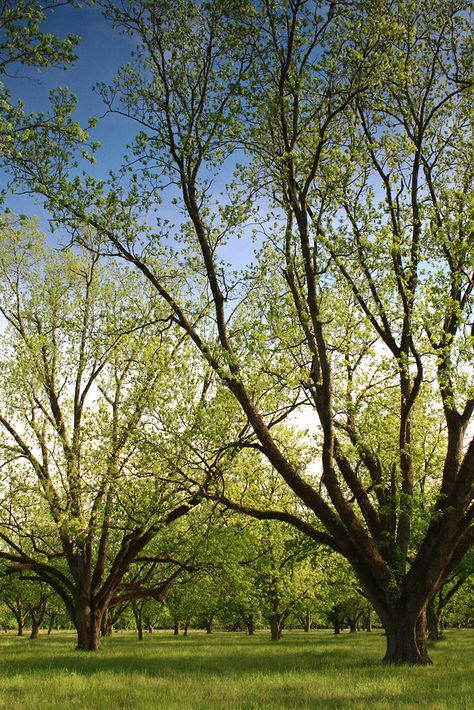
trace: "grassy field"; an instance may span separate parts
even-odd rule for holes
[[[411,708],[449,710],[474,707],[474,637],[472,631],[449,631],[430,651],[435,665],[428,667],[386,667],[379,664],[384,650],[384,640],[380,632],[333,635],[325,630],[309,633],[288,632],[279,643],[272,643],[267,633],[261,632],[252,637],[236,633],[217,633],[210,636],[196,632],[185,638],[162,632],[151,635],[140,643],[133,634],[117,634],[106,640],[100,653],[90,654],[75,651],[73,634],[61,633],[31,641],[11,635],[0,635],[0,708],[5,710],[100,709],[145,709],[274,708],[288,709],[315,708],[406,709]]]

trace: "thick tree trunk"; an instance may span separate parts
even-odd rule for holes
[[[388,663],[404,663],[426,665],[431,664],[426,645],[426,615],[422,612],[417,618],[401,609],[394,608],[390,613],[383,614],[381,618],[386,634],[386,652],[383,662]]]
[[[309,632],[311,629],[312,620],[311,618],[311,614],[309,610],[306,610],[305,616],[304,629],[305,632]]]
[[[190,623],[189,620],[186,620],[184,625],[183,636],[187,636],[188,635],[189,623]]]
[[[282,618],[280,614],[273,614],[270,620],[271,634],[271,641],[278,641],[281,639],[283,624]]]
[[[38,638],[40,630],[40,627],[38,623],[33,622],[32,625],[32,627],[30,635],[30,640]]]
[[[248,635],[253,635],[255,631],[254,620],[253,616],[251,615],[247,617],[246,621],[247,631]]]
[[[333,621],[334,633],[335,634],[337,635],[340,634],[341,630],[341,626],[339,618],[335,617]]]
[[[180,624],[179,620],[175,619],[174,622],[174,630],[173,634],[176,636],[179,635],[180,629]]]
[[[101,629],[102,617],[104,612],[100,610],[91,610],[89,603],[77,606],[76,613],[77,650],[94,651],[99,650],[101,646]]]
[[[358,618],[356,617],[352,617],[348,619],[350,633],[355,633],[357,632],[357,628]]]
[[[17,636],[22,637],[23,635],[23,629],[24,627],[22,618],[17,618]]]
[[[206,633],[207,634],[212,634],[212,619],[207,619],[205,623]]]

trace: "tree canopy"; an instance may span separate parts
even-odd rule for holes
[[[312,0],[207,2],[185,0],[108,2],[98,3],[116,27],[134,40],[137,50],[110,85],[98,87],[108,110],[130,121],[135,136],[120,173],[103,182],[78,172],[77,157],[90,140],[71,119],[67,100],[52,133],[44,127],[9,144],[3,159],[14,184],[41,195],[53,216],[70,231],[75,243],[108,257],[119,257],[135,267],[160,301],[160,316],[185,337],[194,373],[201,375],[201,406],[192,428],[175,427],[175,441],[182,441],[189,489],[256,518],[285,521],[347,559],[388,634],[386,661],[430,662],[424,641],[425,610],[473,541],[474,441],[468,439],[472,413],[473,275],[472,7],[468,1],[316,2]],[[229,249],[242,247],[253,234],[257,254],[241,269],[229,262]],[[276,475],[286,494],[271,502],[255,494],[260,480]],[[299,412],[312,412],[311,431],[303,436]]]

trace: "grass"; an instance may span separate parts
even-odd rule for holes
[[[94,654],[74,651],[74,635],[61,633],[31,641],[11,635],[0,636],[0,710],[73,708],[78,710],[123,709],[135,710],[200,709],[222,708],[243,709],[343,708],[388,710],[392,708],[443,710],[473,707],[474,640],[472,630],[448,631],[446,637],[430,649],[434,665],[430,667],[384,666],[380,664],[385,645],[381,632],[333,635],[329,632],[287,632],[280,642],[272,644],[267,633],[262,632],[252,637],[237,633],[217,633],[210,636],[196,632],[185,638],[171,636],[169,632],[154,633],[140,643],[133,634],[122,633],[105,640],[103,650]]]

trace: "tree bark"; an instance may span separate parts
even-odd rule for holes
[[[427,623],[428,637],[430,641],[435,641],[440,639],[441,633],[439,624],[440,620],[435,610],[433,600],[431,600],[427,608],[427,615],[426,613]]]
[[[307,609],[305,614],[304,631],[308,633],[311,629],[312,620],[311,617],[311,612]]]
[[[270,620],[271,634],[271,641],[279,641],[281,638],[283,626],[283,622],[282,615],[276,613],[272,615]]]
[[[77,606],[76,612],[77,650],[94,651],[99,650],[101,646],[101,629],[102,617],[104,612],[100,610],[92,610],[88,602]]]
[[[135,620],[137,632],[138,632],[138,640],[143,641],[143,632],[142,609],[142,604],[140,603],[132,602],[132,608]]]
[[[365,617],[365,629],[367,632],[371,632],[372,630],[372,624],[371,611],[368,611]]]
[[[40,624],[35,621],[33,621],[30,636],[30,640],[35,639],[39,637],[40,626],[38,625]]]
[[[174,622],[174,629],[173,633],[175,636],[179,635],[180,628],[180,624],[179,620],[175,619]]]
[[[47,636],[51,635],[52,631],[53,631],[56,619],[56,613],[52,613],[50,616],[50,617],[47,634],[49,635]]]
[[[383,615],[382,622],[386,632],[386,652],[383,663],[404,663],[424,665],[433,663],[429,657],[426,645],[426,616],[424,612],[417,616],[406,612],[403,608],[395,608]]]
[[[253,615],[251,615],[247,617],[246,621],[247,631],[248,635],[253,635],[255,631],[255,628]]]

